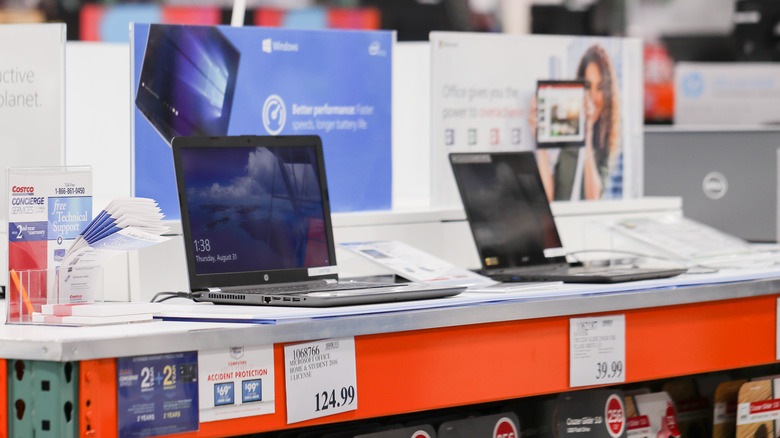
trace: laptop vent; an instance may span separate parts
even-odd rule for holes
[[[240,294],[231,294],[213,293],[209,293],[208,296],[211,299],[224,299],[241,300],[245,300],[247,296]]]

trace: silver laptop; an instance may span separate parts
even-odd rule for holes
[[[228,136],[224,137],[174,137],[172,144],[190,286],[194,300],[218,303],[315,307],[360,304],[444,297],[461,293],[466,288],[415,284],[371,283],[338,280],[336,261],[321,140],[318,136]]]
[[[646,130],[644,140],[644,195],[649,196],[681,196],[683,203],[683,211],[685,216],[746,240],[756,242],[777,242],[778,224],[778,150],[780,146],[780,129],[700,129],[652,128]]]
[[[610,283],[669,277],[684,273],[686,269],[639,268],[631,266],[602,266],[595,268],[568,265],[551,210],[546,196],[533,152],[495,152],[491,153],[452,153],[449,158],[482,265],[482,273],[498,281],[558,281],[584,283]]]

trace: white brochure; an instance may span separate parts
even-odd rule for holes
[[[341,244],[341,246],[369,260],[410,281],[469,286],[488,286],[498,283],[489,278],[459,267],[399,241],[376,241],[372,242],[358,242]]]

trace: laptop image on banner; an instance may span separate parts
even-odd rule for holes
[[[319,307],[410,300],[454,295],[463,291],[464,287],[433,286],[422,284],[368,283],[347,281],[339,282],[338,277],[321,140],[318,136],[228,136],[224,137],[174,137],[172,144],[190,286],[194,300],[230,304],[239,304]]]
[[[482,265],[482,273],[498,281],[556,281],[590,283],[609,283],[668,277],[684,273],[685,269],[651,269],[617,266],[605,266],[594,268],[571,266],[567,263],[551,210],[546,196],[533,152],[497,152],[493,153],[450,153],[450,161]]]

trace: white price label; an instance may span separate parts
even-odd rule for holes
[[[290,424],[358,409],[358,399],[356,373],[355,346],[354,337],[323,340],[300,344],[289,345],[284,348],[286,380],[287,423]]]
[[[570,386],[575,387],[619,383],[625,382],[626,369],[625,358],[625,315],[611,315],[611,316],[576,318],[570,319]]]

